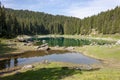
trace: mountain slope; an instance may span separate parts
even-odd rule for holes
[[[31,35],[38,34],[73,34],[71,35],[76,34],[86,35],[93,34],[113,34],[120,33],[120,7],[116,7],[115,9],[106,11],[107,12],[101,12],[100,14],[89,17],[82,19],[77,18],[73,17],[68,17],[64,16],[47,14],[42,12],[37,12],[25,10],[16,10],[5,8],[0,6],[0,15],[1,13],[0,20],[0,37],[6,36],[9,37],[18,35],[23,34]]]

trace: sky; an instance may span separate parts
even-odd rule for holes
[[[55,15],[63,15],[68,16],[77,17],[82,19],[89,16],[95,15],[103,11],[107,11],[109,8],[109,10],[113,9],[117,6],[120,6],[120,0],[0,0],[3,5],[8,8],[17,9],[30,10],[34,11],[43,12]]]

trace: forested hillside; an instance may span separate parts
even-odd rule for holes
[[[23,34],[29,35],[42,34],[77,34],[85,35],[94,34],[111,34],[120,33],[120,7],[116,7],[115,9],[106,11],[107,12],[101,12],[100,14],[89,17],[82,19],[77,18],[73,17],[68,17],[64,16],[47,14],[42,12],[36,12],[25,10],[16,10],[5,8],[0,4],[0,37],[6,37],[8,38]]]

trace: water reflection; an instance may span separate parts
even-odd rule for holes
[[[18,62],[18,59],[16,58],[14,58],[14,66],[17,66]]]
[[[55,45],[62,46],[67,46],[65,47],[70,46],[80,46],[93,44],[102,45],[109,44],[113,44],[116,42],[112,41],[103,40],[99,40],[89,39],[91,40],[87,39],[76,39],[68,38],[58,37],[54,38],[50,37],[46,37],[44,38],[40,38],[36,39],[39,40],[39,43],[38,41],[36,45],[38,45],[42,44],[42,41],[45,40],[48,44],[50,46],[57,46]],[[31,38],[27,40],[31,40],[34,41],[35,39],[36,38]]]
[[[38,45],[42,44],[42,41],[45,40],[47,41],[45,42],[47,42],[49,46],[57,46],[55,45],[62,46],[76,46],[89,45],[91,42],[88,40],[84,39],[78,40],[80,39],[72,39],[60,37],[58,38],[51,38],[47,37],[45,38],[41,38],[37,39],[40,41],[36,44]],[[34,39],[35,38],[31,39],[34,40]]]
[[[8,59],[0,61],[0,70],[5,69],[3,68],[8,68],[13,67],[18,65],[18,59],[16,58],[11,58],[13,59]]]
[[[49,54],[47,53],[49,52],[47,52],[43,50],[44,51],[40,50],[42,51],[28,51],[24,53],[13,56],[7,56],[3,58],[7,58],[3,60],[0,60],[0,70],[4,69],[5,68],[10,68],[16,66],[17,66],[21,63],[23,62],[24,64],[24,59],[28,59],[34,57],[40,57],[38,56],[44,57],[42,56],[50,55],[54,53],[55,53],[61,54],[69,51],[62,50],[64,51],[58,50],[51,50],[50,49]],[[19,64],[18,65],[18,63],[19,63]]]

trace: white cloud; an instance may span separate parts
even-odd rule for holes
[[[100,13],[101,11],[105,11],[109,9],[115,8],[116,6],[120,6],[120,0],[19,0],[21,1],[13,0],[1,0],[2,4],[6,5],[4,6],[6,7],[16,9],[27,9],[35,11],[40,11],[52,14],[56,14],[70,16],[82,18],[90,16],[96,14]]]
[[[67,10],[63,12],[66,12],[64,13],[70,16],[73,16],[81,18],[87,17],[92,15],[100,13],[102,11],[106,11],[106,10],[115,8],[116,6],[120,6],[120,0],[93,0],[93,1],[86,3],[88,4],[84,3],[82,3],[87,5],[83,7],[84,6],[79,6],[82,5],[78,3],[78,4],[70,6],[68,9],[65,9]]]
[[[62,3],[63,0],[24,0],[26,1],[22,0],[19,1],[15,0],[1,0],[2,4],[4,4],[4,6],[8,8],[19,9],[27,9],[35,11],[38,11],[42,9],[43,10],[44,9],[48,10],[52,7],[56,7],[57,6],[61,3]],[[60,6],[61,6],[61,5],[60,4]]]

